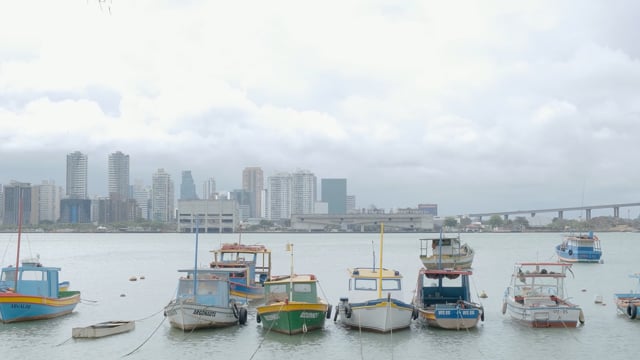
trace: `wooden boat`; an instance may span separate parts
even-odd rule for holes
[[[469,278],[473,273],[469,270],[439,269],[427,269],[423,268],[419,272],[413,304],[418,310],[419,319],[431,326],[446,329],[467,329],[475,327],[479,321],[484,321],[484,310],[482,305],[471,300]]]
[[[19,205],[18,238],[17,244],[16,267],[9,266],[2,269],[0,276],[0,322],[6,323],[55,318],[72,312],[80,300],[80,291],[60,291],[59,274],[61,269],[57,267],[45,267],[40,264],[39,259],[32,259],[24,261],[19,267],[21,233],[22,227],[22,198],[20,198]]]
[[[584,317],[582,309],[568,300],[565,292],[564,281],[566,277],[566,272],[570,270],[572,264],[559,262],[522,262],[515,265],[510,285],[505,292],[502,310],[503,314],[508,313],[511,318],[521,323],[535,328],[546,327],[557,327],[561,328],[576,327],[578,323],[584,324]]]
[[[183,330],[191,330],[205,328],[223,327],[246,323],[247,315],[246,306],[240,305],[231,298],[230,291],[229,274],[237,269],[228,269],[226,273],[219,269],[204,268],[200,270],[197,266],[198,236],[198,228],[196,227],[195,263],[193,269],[177,270],[185,275],[180,277],[175,298],[165,307],[164,313],[173,327]]]
[[[130,331],[135,328],[135,321],[108,321],[84,327],[77,327],[72,329],[72,338],[97,338],[114,335]]]
[[[421,243],[420,248],[420,258],[423,264],[426,269],[442,269],[449,268],[464,269],[471,268],[475,254],[473,249],[467,244],[461,244],[460,237],[443,237],[442,235],[438,238],[432,238],[420,239]]]
[[[277,277],[265,282],[266,305],[257,306],[257,322],[262,324],[263,328],[273,331],[290,335],[304,333],[324,327],[325,318],[330,318],[331,312],[331,306],[317,295],[317,279],[315,275],[311,274],[297,275],[293,273],[293,246],[288,243],[288,248],[292,255],[291,275]]]
[[[638,280],[638,285],[635,291],[633,291],[626,293],[618,293],[614,294],[614,298],[618,312],[627,316],[631,319],[638,319],[638,307],[640,307],[640,273],[630,274],[629,277],[634,278]]]
[[[230,278],[231,288],[231,295],[235,298],[245,301],[249,300],[264,300],[264,282],[271,277],[271,251],[263,245],[251,245],[243,244],[239,243],[228,243],[224,244],[218,249],[211,251],[214,255],[214,259],[210,264],[210,268],[238,268],[243,267],[247,269],[244,273],[239,272]]]
[[[563,242],[555,247],[556,253],[561,261],[568,262],[576,262],[597,263],[601,261],[602,251],[599,238],[590,231],[587,235],[582,234],[578,235],[572,234],[564,237]]]
[[[380,267],[375,267],[375,260],[372,268],[360,267],[349,269],[349,296],[341,298],[335,313],[334,322],[339,317],[340,323],[351,328],[366,330],[385,333],[391,331],[408,328],[412,320],[417,318],[417,308],[403,301],[402,276],[398,270],[382,268],[383,238],[382,239],[383,225],[381,225],[380,254]]]

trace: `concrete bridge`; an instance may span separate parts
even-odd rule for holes
[[[639,207],[640,203],[618,203],[620,204],[597,205],[557,208],[542,209],[528,210],[521,210],[498,212],[476,213],[472,213],[458,216],[463,217],[476,218],[483,219],[481,217],[498,215],[503,216],[506,221],[510,215],[526,214],[533,217],[538,213],[549,213],[556,212],[559,219],[563,219],[564,212],[569,211],[585,211],[585,217],[587,221],[591,219],[591,212],[595,209],[612,209],[613,213],[613,217],[618,218],[620,215],[620,208],[627,207]]]

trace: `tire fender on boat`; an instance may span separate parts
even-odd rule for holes
[[[256,321],[257,323],[261,323],[261,318],[259,314],[256,314]]]
[[[242,325],[246,324],[248,315],[247,309],[244,307],[243,307],[239,309],[239,314],[238,321],[239,319],[239,324]]]
[[[483,323],[485,320],[485,316],[484,309],[480,309],[481,312],[480,319]]]
[[[346,305],[345,310],[345,314],[347,318],[351,318],[352,314],[352,310],[350,306],[351,305]]]
[[[573,255],[573,251],[570,249],[568,252],[568,253],[570,256]]]
[[[412,311],[412,319],[415,320],[417,319],[419,315],[419,311],[418,308],[414,307]]]
[[[630,319],[635,319],[637,316],[637,306],[634,304],[629,304],[627,308],[627,314]]]
[[[505,302],[507,301],[503,302],[502,307],[502,314],[505,314],[507,309],[507,302]]]
[[[326,319],[330,319],[331,317],[332,310],[332,306],[333,305],[329,304],[327,309],[326,318]]]
[[[585,322],[584,314],[582,310],[580,310],[578,319],[580,324],[584,324]]]
[[[238,319],[239,319],[239,313],[238,308],[236,303],[233,303],[232,307],[232,311],[235,318]]]

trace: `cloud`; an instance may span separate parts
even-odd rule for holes
[[[639,130],[640,99],[635,89],[640,80],[640,48],[634,36],[636,2],[490,1],[437,2],[433,1],[331,1],[315,4],[297,2],[149,1],[112,2],[109,9],[96,2],[17,2],[5,7],[0,18],[0,163],[5,171],[0,183],[15,179],[34,182],[51,178],[63,185],[66,153],[78,150],[90,154],[90,193],[105,195],[107,154],[120,150],[131,155],[132,177],[149,181],[156,168],[166,168],[178,183],[181,170],[191,169],[197,182],[215,176],[221,189],[239,188],[242,168],[261,165],[266,175],[305,168],[322,177],[346,177],[359,206],[406,207],[437,201],[443,214],[571,205],[581,196],[604,203],[634,201],[638,173],[631,164],[638,149],[634,136]],[[35,165],[28,171],[15,160],[21,157]]]

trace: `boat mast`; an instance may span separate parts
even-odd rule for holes
[[[294,273],[293,252],[293,244],[289,243],[287,245],[287,251],[290,251],[291,255],[290,264],[290,274],[289,301],[293,301],[293,279]]]
[[[198,280],[197,282],[198,276],[197,272],[198,264],[198,247],[199,225],[199,220],[197,219],[195,220],[196,228],[195,250],[194,261],[194,280],[193,278],[194,284],[194,299],[197,303],[197,288]]]
[[[14,285],[14,290],[17,294],[18,290],[19,267],[20,265],[19,261],[20,255],[21,233],[22,229],[23,213],[22,192],[22,188],[19,187],[19,202],[18,227],[17,250],[16,261],[16,265]]]
[[[382,262],[383,256],[383,243],[384,225],[385,224],[381,223],[380,245],[380,262],[379,271],[378,292],[378,298],[382,298],[382,272],[383,266]]]

